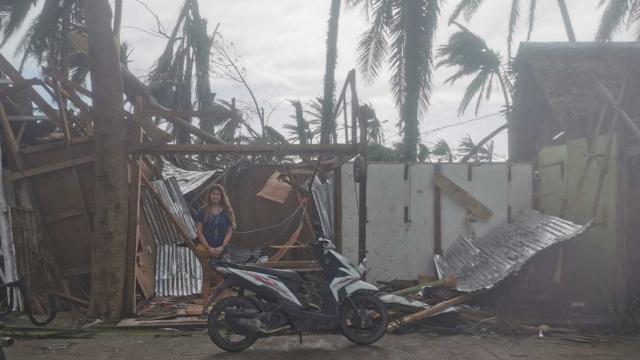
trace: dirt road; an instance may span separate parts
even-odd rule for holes
[[[106,360],[117,359],[155,360],[172,359],[190,360],[209,359],[259,359],[263,360],[278,359],[304,360],[325,359],[337,360],[346,359],[439,359],[473,360],[542,359],[578,359],[582,360],[603,359],[611,360],[640,359],[640,337],[605,337],[599,342],[591,344],[574,342],[551,337],[540,339],[535,337],[519,338],[496,336],[485,337],[463,336],[439,336],[426,334],[388,335],[373,346],[354,346],[340,336],[305,336],[301,345],[297,337],[279,337],[259,340],[255,346],[240,354],[229,354],[221,352],[203,333],[175,333],[168,330],[163,333],[124,332],[102,335],[92,339],[54,340],[35,340],[19,341],[12,347],[5,350],[8,360],[28,359],[32,360],[43,359],[51,360],[74,359]]]

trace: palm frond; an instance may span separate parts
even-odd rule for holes
[[[0,0],[0,9],[8,14],[7,18],[2,20],[0,23],[0,27],[2,28],[4,38],[0,44],[0,46],[3,46],[22,24],[27,17],[29,12],[38,2],[38,0]]]
[[[482,4],[484,0],[461,0],[455,8],[451,16],[450,15],[449,23],[455,22],[462,13],[466,21],[469,21],[479,8]]]
[[[630,9],[630,0],[608,0],[601,19],[599,27],[596,34],[596,40],[603,41],[611,40],[613,35],[621,26],[624,22]],[[604,6],[607,0],[601,0],[598,6]]]
[[[640,0],[634,0],[634,1],[631,7],[629,21],[630,25],[635,25],[636,39],[636,40],[640,41]]]
[[[511,11],[510,10],[507,40],[508,53],[508,57],[511,58],[512,56],[512,50],[513,40],[517,26],[518,21],[520,13],[520,0],[512,0]]]
[[[464,94],[458,109],[458,115],[462,116],[473,99],[481,91],[485,84],[488,76],[488,72],[480,72],[470,83],[465,90]]]
[[[530,0],[528,23],[527,41],[530,41],[534,27],[536,9],[537,7],[537,0]]]
[[[377,1],[371,4],[372,10],[373,20],[370,28],[361,35],[357,51],[357,61],[361,72],[365,80],[370,81],[377,78],[383,63],[386,59],[388,54],[388,46],[387,33],[393,13],[392,1]]]
[[[440,160],[445,159],[445,161],[450,162],[454,162],[454,155],[452,150],[448,143],[444,139],[440,138],[432,147],[431,154],[438,157]]]

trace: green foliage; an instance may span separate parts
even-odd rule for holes
[[[369,29],[362,34],[357,51],[358,62],[360,70],[366,79],[370,80],[376,78],[380,72],[384,63],[388,61],[392,74],[391,83],[393,96],[400,111],[400,117],[405,129],[403,142],[409,146],[404,147],[404,158],[408,160],[416,160],[419,140],[419,117],[429,106],[432,77],[433,58],[432,57],[433,41],[441,4],[441,0],[422,0],[408,1],[386,0],[350,0],[349,5],[362,7],[370,23]]]
[[[377,143],[369,143],[367,151],[367,157],[369,161],[402,161],[402,155],[400,151],[386,147],[384,145]]]
[[[441,60],[437,63],[437,67],[447,66],[456,70],[454,74],[445,80],[445,83],[453,84],[462,77],[476,75],[466,89],[457,114],[462,116],[472,100],[477,97],[475,112],[477,114],[483,98],[489,99],[492,93],[494,81],[498,81],[505,95],[505,104],[509,106],[509,101],[503,80],[500,55],[496,51],[489,49],[484,40],[461,25],[456,24],[461,30],[451,35],[449,42],[438,49],[437,56]]]
[[[600,7],[605,6],[605,7],[596,36],[596,40],[605,41],[611,40],[614,34],[626,23],[627,27],[633,27],[635,31],[637,39],[640,40],[640,0],[600,0],[599,5]]]

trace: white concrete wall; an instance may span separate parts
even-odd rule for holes
[[[437,164],[410,163],[405,181],[405,163],[370,163],[368,169],[367,204],[367,257],[371,268],[369,280],[415,279],[419,274],[436,275],[433,263],[434,247],[434,190],[432,182]],[[494,214],[487,222],[477,221],[471,225],[477,236],[482,236],[498,225],[507,221],[509,205],[513,216],[520,210],[531,207],[532,179],[532,167],[528,164],[498,164],[471,165],[471,180],[469,180],[469,165],[459,164],[440,164],[442,173],[467,191],[492,210]],[[358,237],[357,187],[353,183],[352,164],[345,164],[342,169],[342,251],[354,263],[357,259]],[[465,222],[467,211],[464,207],[443,194],[442,199],[442,245],[444,250],[459,237],[469,233]],[[405,221],[404,207],[409,208],[408,221]],[[509,169],[511,165],[511,179],[509,182]]]

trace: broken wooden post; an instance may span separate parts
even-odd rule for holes
[[[434,185],[441,189],[441,191],[450,196],[464,206],[479,219],[485,221],[489,220],[493,214],[492,210],[491,210],[470,194],[446,176],[440,173],[435,173],[433,180]]]
[[[601,82],[596,79],[596,83],[597,83],[604,97],[621,115],[627,126],[634,137],[640,142],[640,129],[631,118],[628,114],[622,107],[621,103],[617,101],[610,91]]]
[[[392,293],[393,295],[404,296],[414,294],[420,291],[425,288],[437,288],[441,287],[448,288],[453,288],[456,283],[455,279],[452,277],[445,277],[445,278],[431,282],[430,283],[417,285],[412,287],[396,291]]]
[[[452,307],[469,300],[483,292],[484,291],[477,291],[479,292],[468,293],[437,304],[431,307],[403,317],[397,321],[391,322],[386,329],[391,332],[396,330],[404,325],[430,317],[439,314]]]

